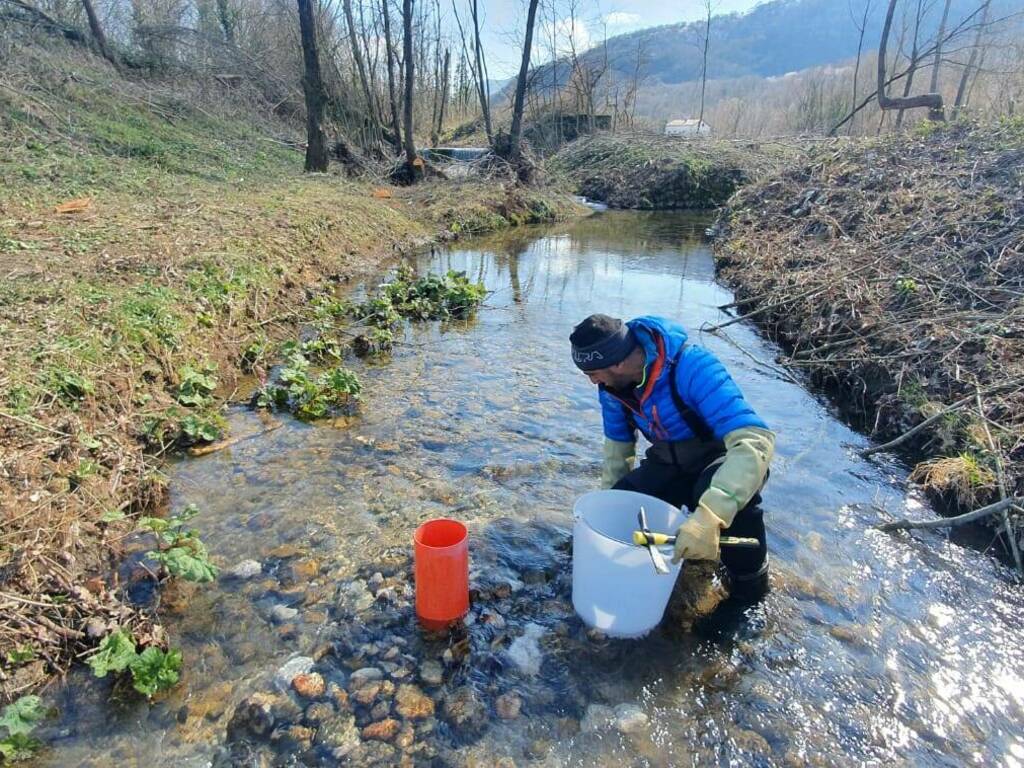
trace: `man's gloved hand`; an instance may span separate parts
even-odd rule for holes
[[[678,529],[672,563],[678,563],[681,559],[704,560],[719,560],[719,542],[721,530],[726,527],[724,522],[707,507],[701,504]]]

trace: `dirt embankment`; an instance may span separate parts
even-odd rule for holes
[[[807,372],[812,382],[831,392],[846,415],[880,441],[895,438],[925,424],[899,447],[916,466],[912,476],[954,511],[963,511],[1006,495],[1024,495],[1024,170],[1024,122],[1018,120],[985,127],[960,124],[907,136],[820,146],[806,161],[736,194],[719,222],[723,232],[717,253],[722,276],[737,289],[737,311],[748,315],[785,345],[788,365]]]
[[[799,154],[796,146],[703,140],[637,135],[599,135],[578,140],[566,146],[549,161],[548,168],[580,194],[618,208],[649,210],[672,209],[706,209],[720,207],[738,188],[763,176]]]
[[[542,189],[526,190],[497,182],[433,182],[405,190],[336,175],[304,176],[301,154],[279,138],[293,130],[219,95],[158,83],[122,80],[104,63],[80,54],[25,49],[0,90],[0,432],[0,702],[29,691],[87,651],[116,626],[132,631],[140,644],[164,642],[156,619],[129,604],[116,565],[139,514],[161,507],[164,497],[160,458],[184,444],[206,439],[224,425],[219,413],[244,371],[265,372],[282,341],[296,338],[296,328],[315,317],[316,299],[402,253],[444,239],[524,223],[547,221],[581,212],[567,197]],[[190,386],[213,379],[214,393],[197,399]]]

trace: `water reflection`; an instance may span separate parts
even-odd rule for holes
[[[458,748],[458,758],[491,765],[500,757],[549,765],[863,765],[1017,765],[1024,751],[1019,725],[1024,711],[1018,631],[1022,600],[1001,566],[932,534],[898,538],[872,531],[881,503],[897,513],[910,504],[895,474],[855,458],[863,439],[833,419],[826,407],[799,387],[720,339],[698,332],[732,296],[714,281],[713,260],[699,238],[708,221],[688,215],[608,212],[548,231],[519,231],[421,260],[420,269],[462,269],[485,282],[492,293],[475,320],[410,327],[390,362],[360,369],[367,390],[361,418],[327,427],[294,423],[206,458],[182,462],[172,471],[174,506],[196,503],[204,510],[198,522],[215,557],[226,566],[251,557],[264,565],[261,577],[169,598],[170,623],[190,662],[184,686],[158,705],[111,706],[104,687],[79,677],[62,695],[64,737],[41,764],[205,765],[222,737],[230,710],[248,691],[264,689],[275,669],[294,651],[308,652],[333,636],[330,601],[333,588],[394,545],[407,545],[418,522],[444,513],[468,521],[493,568],[512,568],[552,554],[517,542],[515,528],[493,523],[501,519],[567,528],[572,499],[596,484],[600,454],[600,416],[593,387],[570,364],[567,339],[572,326],[590,312],[674,316],[726,362],[753,405],[778,433],[778,454],[765,498],[775,589],[764,606],[732,633],[707,630],[658,634],[639,643],[594,648],[566,658],[549,646],[544,676],[587,700],[554,699],[576,730],[554,717],[494,722],[481,741]],[[578,716],[588,703],[638,705],[650,720],[641,733],[579,732]],[[729,333],[754,358],[770,361],[776,352],[747,327],[733,326]],[[526,678],[514,682],[537,712],[551,688]],[[231,415],[233,433],[259,430],[257,417],[242,410]],[[274,621],[278,604],[299,609],[294,621]],[[281,547],[300,550],[304,572]]]

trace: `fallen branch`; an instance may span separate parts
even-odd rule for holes
[[[214,453],[239,443],[253,438],[260,437],[283,426],[283,422],[276,422],[265,429],[259,432],[233,437],[205,445],[201,446],[196,446],[189,449],[189,455],[193,457],[203,456]]]
[[[888,450],[901,444],[950,413],[975,400],[976,395],[972,394],[961,399],[939,412],[928,418],[893,440],[861,451],[859,455],[865,457]],[[1014,379],[1014,380],[985,388],[981,394],[986,394],[1009,388],[1020,386],[1024,383],[1024,379]]]
[[[1012,508],[1019,509],[1019,505],[1024,503],[1024,499],[1017,497],[1008,497],[992,504],[967,513],[952,517],[921,521],[912,521],[906,518],[899,520],[878,525],[876,529],[885,532],[890,532],[898,530],[925,529],[937,529],[951,527],[955,527],[982,519],[988,516],[1001,513]]]

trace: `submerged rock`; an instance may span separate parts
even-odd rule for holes
[[[307,674],[300,674],[293,678],[291,682],[292,688],[301,696],[307,698],[316,698],[322,696],[326,689],[324,678],[319,673],[311,673]]]
[[[499,696],[495,701],[495,709],[498,717],[504,720],[512,720],[518,718],[522,705],[522,700],[519,695],[513,692],[508,692]]]
[[[297,656],[288,660],[275,674],[274,683],[277,688],[284,692],[290,688],[292,681],[296,676],[306,674],[310,672],[314,666],[314,662],[312,658],[304,656]]]
[[[543,657],[538,641],[545,633],[545,629],[540,625],[532,622],[525,625],[523,635],[515,639],[507,650],[507,655],[520,671],[528,675],[534,676],[538,674],[542,665]]]
[[[435,706],[433,701],[414,685],[405,684],[399,687],[396,697],[397,705],[396,709],[398,713],[408,720],[426,719],[434,714]]]
[[[249,559],[240,562],[225,572],[225,576],[231,578],[241,580],[247,580],[256,577],[262,573],[262,567],[261,563],[255,560]]]
[[[361,735],[363,739],[367,740],[390,741],[397,735],[401,727],[400,722],[392,718],[389,718],[378,722],[372,723],[364,728]]]
[[[590,733],[608,729],[612,726],[616,719],[616,713],[611,707],[597,703],[588,705],[584,716],[580,723],[580,730],[585,733]]]
[[[282,604],[277,604],[271,609],[270,614],[272,620],[278,623],[282,623],[287,622],[294,618],[298,615],[298,610]]]
[[[438,662],[433,660],[423,661],[419,668],[419,676],[421,681],[428,685],[440,685],[443,680],[443,666]]]
[[[314,742],[331,750],[334,757],[340,759],[346,756],[361,744],[359,731],[355,724],[354,718],[350,715],[328,720],[320,724]]]
[[[445,698],[443,712],[445,719],[454,727],[463,731],[474,732],[480,729],[487,723],[487,709],[471,687],[464,685],[454,691]]]
[[[637,733],[642,731],[647,727],[649,720],[648,716],[642,711],[640,707],[634,704],[624,703],[615,707],[614,712],[615,719],[614,724],[616,729],[623,733]]]
[[[376,667],[364,667],[354,671],[350,676],[349,681],[351,688],[358,688],[368,682],[381,680],[384,676],[383,671]]]

